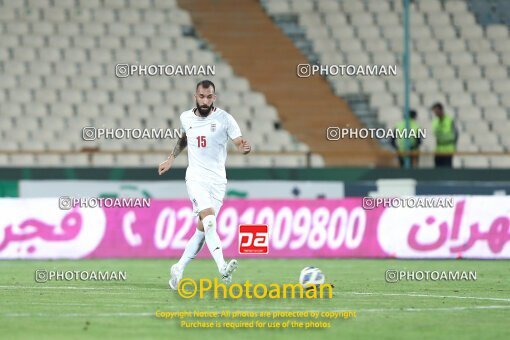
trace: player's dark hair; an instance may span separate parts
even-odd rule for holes
[[[410,118],[412,119],[416,119],[417,117],[417,111],[415,110],[410,110],[409,113]]]
[[[443,105],[441,103],[437,102],[434,105],[433,103],[432,109],[436,109],[443,110]]]
[[[199,82],[196,87],[196,91],[201,86],[206,89],[212,86],[215,93],[215,86],[213,82],[209,80],[203,80]]]

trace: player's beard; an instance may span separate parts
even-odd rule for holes
[[[197,101],[196,104],[196,106],[199,113],[202,117],[204,117],[208,116],[212,109],[214,104],[212,104],[209,106],[204,105],[200,106]]]

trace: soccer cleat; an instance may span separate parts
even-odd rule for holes
[[[222,281],[226,284],[230,284],[232,280],[232,273],[237,269],[238,265],[238,261],[234,259],[229,262],[224,264],[224,265],[220,273],[222,276]]]
[[[182,278],[183,272],[182,268],[181,268],[176,264],[175,264],[171,267],[170,271],[171,279],[170,277],[169,284],[170,288],[177,291],[179,283]]]

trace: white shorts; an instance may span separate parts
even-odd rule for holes
[[[212,184],[212,183],[189,180],[186,184],[189,197],[193,205],[193,211],[196,216],[201,211],[205,209],[212,208],[217,216],[223,203],[223,199],[225,194],[226,188],[226,184]]]

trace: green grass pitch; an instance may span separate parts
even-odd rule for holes
[[[170,264],[175,260],[88,260],[66,261],[0,261],[0,337],[6,339],[79,339],[83,338],[136,339],[293,339],[423,339],[510,339],[510,261],[438,260],[402,260],[298,259],[261,259],[241,259],[239,268],[234,276],[234,283],[243,283],[248,280],[253,283],[294,283],[301,269],[308,265],[318,266],[326,275],[327,281],[335,285],[333,298],[320,300],[292,299],[283,300],[213,299],[210,294],[203,299],[183,299],[167,287]],[[331,321],[331,329],[183,329],[178,320],[156,318],[155,310],[166,311],[306,311],[356,311],[357,318]],[[34,273],[36,269],[57,270],[110,270],[127,272],[127,280],[123,282],[73,281],[54,281],[36,284]],[[385,283],[385,273],[387,269],[433,271],[464,270],[477,272],[477,281],[424,281]],[[197,278],[216,278],[216,268],[211,260],[196,260],[188,266],[185,277]]]

